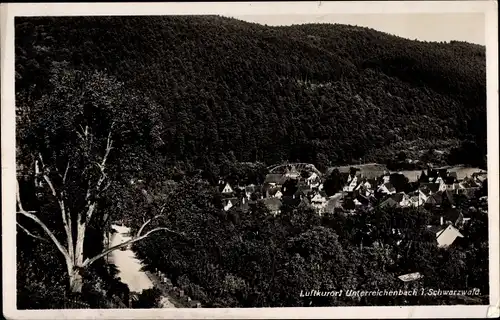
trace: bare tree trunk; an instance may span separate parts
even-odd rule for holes
[[[86,225],[85,221],[78,221],[77,224],[77,238],[75,247],[74,262],[75,266],[80,267],[82,267],[83,263],[83,256],[84,242],[86,229]]]
[[[81,274],[80,269],[75,267],[72,267],[70,272],[69,270],[69,279],[70,291],[73,293],[80,293],[82,292],[83,284],[83,278]]]

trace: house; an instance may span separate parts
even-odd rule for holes
[[[306,178],[307,183],[308,182],[311,182],[319,179],[318,175],[314,172],[310,174],[309,177]]]
[[[457,228],[450,224],[446,225],[434,226],[429,226],[428,229],[431,232],[435,234],[438,245],[438,247],[443,248],[449,247],[455,241],[457,237],[463,238],[464,237]]]
[[[355,174],[354,176],[349,175],[346,186],[344,186],[343,191],[346,192],[350,192],[354,191],[354,190],[358,184],[358,178]]]
[[[273,187],[271,186],[266,189],[266,198],[273,197],[282,198],[280,197],[284,194],[280,191],[282,190],[278,187]]]
[[[356,196],[356,200],[364,206],[366,206],[370,205],[370,198],[361,194],[357,194]]]
[[[424,202],[421,202],[419,196],[417,195],[413,195],[412,197],[411,195],[409,202],[409,206],[415,207],[419,207],[419,206],[424,204]]]
[[[445,184],[445,180],[441,177],[437,177],[435,181],[436,184],[439,184],[438,191],[443,191],[447,190],[447,187],[448,189],[446,182]]]
[[[485,172],[477,172],[472,175],[472,178],[477,182],[475,183],[482,184],[487,178],[487,173]]]
[[[378,205],[380,206],[378,207],[385,208],[395,208],[399,207],[399,203],[397,201],[390,197],[389,197]]]
[[[390,177],[389,175],[386,175],[382,176],[382,180],[383,182],[382,181],[383,184],[391,182],[390,181]]]
[[[228,211],[230,209],[235,205],[236,201],[236,199],[234,198],[230,199],[227,199],[223,200],[223,209],[224,211]]]
[[[405,192],[399,192],[401,193],[396,193],[391,195],[390,198],[397,202],[400,207],[407,207],[411,205],[410,200],[410,196],[404,193]]]
[[[290,167],[286,169],[285,176],[287,178],[296,179],[300,177],[300,172],[296,169],[295,165],[291,165]]]
[[[423,194],[427,197],[438,192],[440,189],[440,184],[438,183],[421,183],[419,190],[421,190]]]
[[[266,198],[262,200],[264,204],[270,212],[271,214],[276,215],[280,213],[282,204],[281,200],[277,198]]]
[[[282,203],[283,207],[284,205],[294,208],[301,206],[309,207],[311,205],[310,204],[309,200],[305,197],[297,197],[294,195],[292,196],[284,196],[280,199]]]
[[[460,183],[457,182],[457,180],[451,177],[447,177],[445,180],[446,188],[446,190],[453,191],[454,191],[460,188]]]
[[[327,200],[327,196],[325,192],[321,191],[322,192],[316,192],[311,199],[311,204],[314,208],[319,210],[323,209],[326,204]]]
[[[295,191],[294,196],[299,197],[306,197],[313,191],[311,187],[306,185],[299,185],[296,192]]]
[[[380,185],[377,191],[384,194],[388,194],[388,195],[396,193],[396,190],[393,185],[389,182],[384,182],[384,183]]]
[[[340,197],[330,197],[332,198],[328,199],[325,205],[321,211],[323,213],[328,213],[332,214],[337,210],[342,209],[342,206],[340,201]]]
[[[245,192],[245,196],[248,198],[246,199],[250,199],[251,195],[256,191],[256,189],[255,185],[251,184],[251,185],[246,186],[244,190]]]
[[[230,185],[229,183],[225,183],[221,180],[220,182],[219,180],[219,189],[223,195],[229,195],[233,193],[234,191]]]

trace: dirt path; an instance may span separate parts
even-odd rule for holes
[[[136,292],[140,293],[145,289],[149,289],[155,286],[153,282],[142,269],[143,265],[141,263],[136,257],[134,252],[128,248],[125,250],[115,250],[110,255],[110,262],[116,265],[119,271],[117,276],[120,277],[122,282],[128,285],[131,292]],[[111,235],[110,246],[114,246],[130,239],[129,232],[129,228],[124,226],[112,225],[112,227],[116,232]],[[163,296],[161,302],[163,308],[175,308],[175,305],[170,301],[168,297]]]

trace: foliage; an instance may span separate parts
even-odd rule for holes
[[[322,306],[333,305],[390,305],[402,300],[377,297],[358,299],[347,297],[300,298],[300,290],[403,288],[397,275],[418,271],[424,274],[425,286],[477,287],[487,295],[488,264],[487,215],[478,203],[472,204],[477,210],[469,212],[474,219],[459,250],[440,250],[425,229],[434,216],[427,211],[405,209],[360,211],[355,215],[332,214],[321,218],[304,204],[273,216],[259,201],[247,210],[236,208],[223,212],[215,185],[224,177],[233,184],[262,184],[267,165],[286,160],[314,163],[319,168],[358,161],[387,161],[388,156],[403,162],[417,154],[423,164],[436,157],[435,142],[438,138],[450,152],[447,162],[484,163],[486,141],[485,48],[463,43],[431,43],[411,41],[364,28],[339,25],[309,25],[285,27],[268,27],[220,17],[150,17],[147,23],[140,17],[16,18],[16,66],[17,156],[22,195],[26,210],[36,210],[58,238],[65,233],[57,214],[57,203],[47,188],[37,189],[34,162],[40,154],[50,167],[62,173],[68,167],[67,200],[74,214],[84,209],[87,181],[95,181],[101,172],[90,164],[102,158],[109,131],[113,127],[114,147],[106,173],[110,183],[105,192],[90,195],[98,200],[99,218],[89,226],[85,256],[95,255],[111,220],[125,219],[135,234],[148,219],[160,215],[149,227],[167,226],[183,234],[161,233],[132,246],[147,268],[161,270],[193,298],[210,307]],[[66,288],[60,278],[35,272],[34,266],[45,266],[60,275],[68,274],[54,248],[18,231],[26,245],[18,246],[18,295],[36,306],[51,305],[41,297],[49,292],[60,296]],[[91,292],[99,291],[99,278],[120,288],[114,277],[96,276],[102,266],[98,264],[85,275]],[[334,170],[323,185],[328,195],[336,194],[345,183],[343,175]],[[75,143],[87,127],[95,138],[87,148]],[[139,305],[155,305],[157,292],[145,291]],[[407,181],[396,175],[391,177],[398,190],[407,188]],[[437,302],[430,299],[424,303],[452,304],[456,301],[450,298]],[[31,230],[37,229],[23,218],[18,221]],[[392,230],[396,227],[404,231],[402,236]]]
[[[144,147],[154,156],[157,160],[179,165],[184,169],[196,168],[208,171],[207,175],[228,174],[227,161],[259,161],[270,164],[285,160],[311,162],[322,168],[332,164],[351,163],[361,158],[367,161],[385,161],[385,155],[373,152],[388,146],[416,141],[447,140],[472,138],[479,146],[480,153],[463,153],[452,161],[474,162],[473,156],[478,155],[477,161],[483,161],[486,138],[485,47],[462,43],[431,43],[406,40],[370,29],[341,25],[316,24],[286,27],[268,27],[220,17],[206,16],[190,16],[148,17],[148,23],[137,17],[16,18],[16,89],[36,97],[51,89],[46,85],[54,62],[67,62],[70,68],[81,70],[98,70],[116,78],[130,89],[137,90],[161,107],[156,118],[150,108],[135,110],[164,125],[151,126],[152,136],[144,135]]]
[[[133,308],[147,309],[150,308],[161,308],[160,303],[162,294],[160,290],[156,288],[153,288],[149,289],[144,289],[139,296],[138,295],[137,301],[133,301]]]

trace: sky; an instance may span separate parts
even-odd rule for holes
[[[443,13],[435,14],[429,13],[407,14],[339,14],[309,15],[305,14],[299,15],[257,15],[231,16],[235,18],[246,21],[273,26],[312,23],[336,23],[354,25],[372,28],[381,31],[413,40],[415,39],[423,41],[447,41],[456,40],[485,45],[485,17],[483,13]]]

